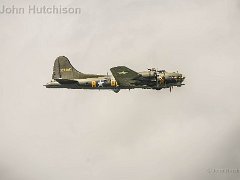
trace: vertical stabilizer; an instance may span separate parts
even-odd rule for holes
[[[85,74],[78,71],[73,67],[67,57],[63,56],[59,56],[55,61],[53,69],[52,79],[82,79],[92,77],[98,77],[98,75],[95,75]]]

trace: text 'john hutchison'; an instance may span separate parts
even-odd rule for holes
[[[1,5],[3,6],[1,7],[0,8],[0,14],[36,14],[80,14],[81,12],[81,8],[71,7],[64,7],[60,5],[58,6],[52,5],[54,6],[43,6],[29,5],[28,8],[24,7],[15,7],[14,5],[10,6]]]

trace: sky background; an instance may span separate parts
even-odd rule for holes
[[[0,50],[1,54],[0,67],[0,180],[113,180],[162,180],[192,179],[199,180],[217,180],[221,179],[236,180],[240,178],[240,173],[209,173],[209,169],[240,169],[240,103],[239,98],[240,86],[239,82],[240,52],[240,0],[124,0],[118,1],[110,0],[50,1],[11,1],[1,0],[0,5],[22,7],[28,9],[28,5],[46,6],[81,7],[81,15],[30,15],[26,13],[22,15],[0,14]],[[186,86],[173,89],[172,93],[167,90],[123,90],[116,94],[110,91],[47,89],[42,86],[51,79],[54,60],[61,55],[67,56],[75,68],[82,72],[106,74],[112,66],[123,65],[137,71],[142,71],[152,67],[173,71],[177,70],[186,76]]]

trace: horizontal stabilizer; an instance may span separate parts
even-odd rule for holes
[[[61,84],[74,84],[79,82],[75,80],[65,79],[54,79]]]

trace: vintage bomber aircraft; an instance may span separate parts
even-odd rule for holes
[[[154,68],[148,70],[143,72],[136,72],[124,66],[119,66],[111,68],[112,76],[110,75],[85,74],[78,71],[73,67],[68,59],[64,56],[59,56],[55,61],[53,69],[52,81],[46,84],[46,88],[57,88],[80,89],[97,89],[99,90],[103,89],[112,90],[117,93],[122,89],[132,89],[137,88],[148,89],[152,89],[159,90],[165,88],[170,88],[170,93],[173,86],[181,87],[185,77],[181,74],[177,72],[167,72],[164,70],[159,71]]]

